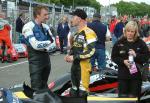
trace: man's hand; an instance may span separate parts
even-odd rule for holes
[[[72,55],[66,55],[64,58],[65,61],[70,63],[74,62],[72,61],[74,60]]]

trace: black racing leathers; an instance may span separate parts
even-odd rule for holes
[[[48,25],[41,23],[43,24],[38,24],[34,21],[29,21],[31,22],[26,23],[23,28],[23,32],[22,33],[25,39],[27,46],[28,52],[29,58],[28,56],[29,64],[29,71],[31,79],[31,87],[36,91],[43,89],[48,88],[47,84],[48,78],[51,68],[50,59],[48,51],[50,47],[52,42],[53,42],[52,38],[52,34],[50,30]]]
[[[29,65],[29,69],[31,81],[31,85],[32,89],[36,90],[35,91],[43,89],[48,88],[48,87],[47,83],[51,68],[51,64],[49,54],[48,52],[44,52],[35,50],[31,47],[29,46],[27,47],[28,51],[29,52],[30,52],[28,56]]]
[[[140,64],[141,65],[147,61],[149,57],[148,54],[148,48],[144,41],[139,38],[137,38],[137,40],[133,42],[128,42],[126,38],[122,38],[115,44],[112,50],[112,54],[111,57],[113,61],[117,64],[119,68],[118,73],[119,89],[119,95],[128,95],[139,96],[140,94],[142,81],[141,78],[141,74],[140,69],[138,65]],[[124,63],[124,60],[128,59],[129,53],[128,55],[129,49],[133,49],[135,51],[136,55],[136,57],[134,59],[135,62],[138,70],[138,72],[133,74],[130,74],[129,69]],[[134,82],[134,85],[131,85],[129,84],[133,84]],[[133,89],[134,87],[134,91]]]
[[[76,90],[88,91],[90,78],[91,65],[90,60],[91,56],[94,54],[95,50],[94,45],[95,47],[96,35],[90,28],[86,27],[84,27],[81,31],[76,33],[74,36],[73,46],[71,50],[71,54],[69,55],[73,55],[74,60],[71,68],[71,76],[72,86],[73,84],[72,88]]]

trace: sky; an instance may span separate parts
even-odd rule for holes
[[[120,1],[122,0],[120,0],[96,0],[101,3],[100,4],[104,6],[108,6],[110,4],[116,3]],[[124,1],[128,2],[133,1],[138,3],[143,2],[144,2],[150,5],[150,0],[123,0]]]

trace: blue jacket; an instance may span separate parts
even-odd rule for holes
[[[43,68],[46,64],[47,66],[50,62],[49,53],[48,54],[49,46],[50,48],[52,41],[53,43],[52,35],[51,30],[50,32],[49,26],[43,23],[40,25],[38,25],[35,21],[31,21],[27,23],[26,23],[23,28],[23,32],[22,32],[27,44],[28,55],[29,53],[28,58],[29,64],[31,68],[36,68],[34,69]]]
[[[117,23],[115,28],[114,30],[114,34],[117,38],[121,38],[120,37],[123,33],[124,23],[122,22],[118,22],[120,23]]]
[[[23,30],[23,34],[25,38],[27,45],[33,48],[33,49],[42,51],[46,49],[53,41],[52,36],[52,34],[50,30],[48,25],[44,24],[41,25],[43,26],[41,26],[37,24],[33,21],[32,21],[28,22],[28,23],[24,25]]]
[[[98,20],[94,20],[92,23],[88,23],[87,26],[93,30],[96,34],[97,35],[97,39],[98,39],[95,46],[97,50],[98,49],[105,49],[105,42],[106,38],[107,26],[103,24]]]
[[[68,34],[70,29],[67,21],[65,24],[64,22],[64,26],[63,28],[62,23],[58,24],[57,32],[59,37],[67,37]]]

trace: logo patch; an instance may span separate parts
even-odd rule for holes
[[[120,54],[124,54],[126,52],[122,50],[121,52],[120,50]]]
[[[121,47],[125,45],[123,44],[119,44],[120,47],[121,45]]]
[[[80,35],[79,34],[78,38],[83,39],[84,39],[84,36]]]

